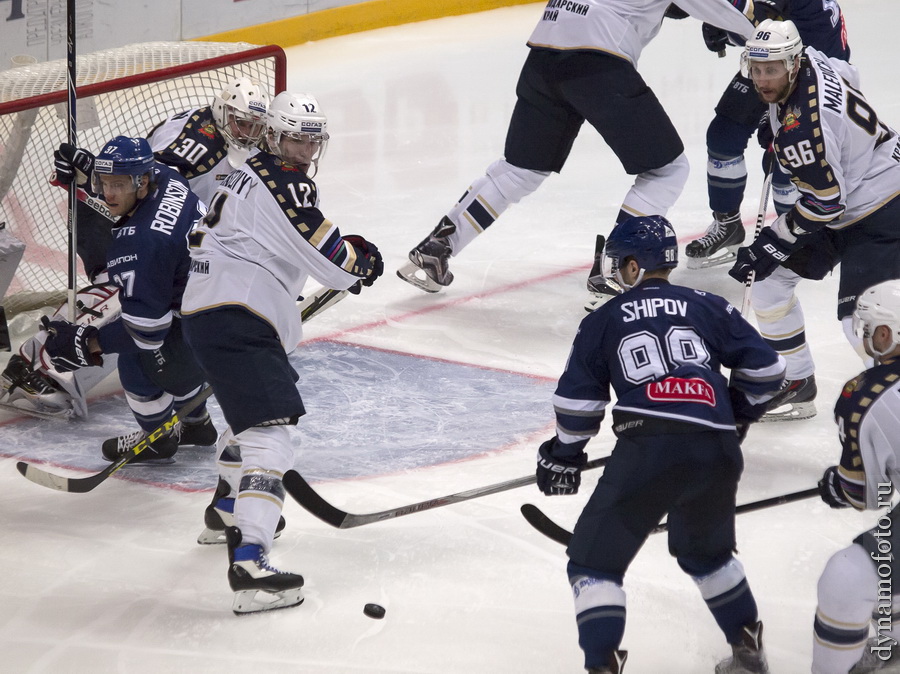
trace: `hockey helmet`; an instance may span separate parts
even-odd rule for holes
[[[603,263],[604,275],[608,278],[614,278],[622,287],[629,288],[640,283],[645,272],[678,267],[678,244],[672,225],[665,217],[657,215],[647,216],[632,217],[615,226],[606,241],[603,254]],[[635,283],[631,285],[624,282],[621,276],[620,268],[627,258],[634,258],[641,270]]]
[[[900,344],[900,280],[894,279],[874,285],[858,296],[852,319],[853,331],[857,337],[864,340],[875,355],[882,356],[890,352]],[[891,335],[891,345],[882,351],[876,350],[872,344],[872,337],[877,327],[884,325],[889,328]]]
[[[257,144],[265,132],[267,107],[269,102],[269,96],[262,86],[247,77],[241,77],[230,82],[213,100],[211,105],[214,121],[219,132],[230,146],[240,149],[248,149]]]
[[[284,161],[289,161],[283,154],[281,142],[284,137],[313,143],[315,147],[310,159],[315,168],[313,176],[318,167],[318,162],[324,155],[329,137],[327,130],[327,118],[320,110],[316,98],[308,94],[295,94],[281,91],[272,101],[268,108],[267,123],[267,142],[270,152]]]
[[[787,73],[793,73],[798,57],[802,55],[804,46],[795,24],[791,20],[778,21],[770,19],[766,19],[757,26],[751,39],[747,40],[741,56],[741,74],[745,77],[750,77],[751,62],[763,62],[784,61]]]
[[[132,138],[124,136],[117,136],[107,143],[95,159],[92,177],[92,185],[96,193],[102,192],[102,186],[100,180],[100,175],[127,175],[132,176],[134,188],[139,189],[141,182],[141,176],[153,172],[156,162],[148,141],[144,138]]]

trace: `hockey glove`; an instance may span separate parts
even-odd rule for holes
[[[781,264],[789,257],[792,251],[788,244],[780,239],[768,227],[763,229],[759,236],[750,246],[739,248],[734,266],[727,273],[742,284],[746,282],[750,276],[751,272],[755,272],[755,280],[760,281],[766,278]]]
[[[760,119],[757,126],[757,132],[756,136],[759,146],[768,153],[773,151],[772,144],[774,137],[774,133],[771,126],[768,110],[766,110]],[[764,169],[768,166],[769,157],[767,154],[763,162]]]
[[[86,367],[102,365],[103,361],[101,354],[92,354],[88,347],[88,340],[98,335],[98,329],[90,325],[80,325],[61,320],[51,321],[45,315],[41,320],[43,329],[49,333],[44,346],[52,364],[58,372],[70,372]]]
[[[838,466],[832,466],[827,468],[822,478],[818,483],[819,494],[823,501],[832,508],[837,509],[846,508],[852,506],[846,498],[840,483],[840,479],[838,473]]]
[[[707,23],[702,23],[702,35],[707,48],[712,52],[721,54],[725,52],[725,48],[729,43],[728,33],[722,29]]]
[[[70,185],[74,182],[78,186],[89,185],[93,169],[95,158],[92,154],[85,150],[74,146],[68,143],[62,143],[54,153],[54,163],[57,181],[65,185]]]
[[[536,476],[538,488],[546,495],[570,495],[577,494],[581,480],[581,472],[587,460],[586,456],[583,451],[574,457],[556,457],[552,454],[559,446],[556,437],[541,444],[538,452]]]
[[[667,18],[677,20],[681,20],[690,16],[690,15],[675,4],[671,3],[667,8],[664,15],[666,19]]]
[[[376,245],[357,235],[346,235],[341,238],[358,250],[361,258],[369,263],[369,269],[363,269],[365,277],[352,287],[349,290],[355,294],[359,294],[360,284],[368,287],[374,284],[375,280],[383,274],[384,268],[382,257]]]

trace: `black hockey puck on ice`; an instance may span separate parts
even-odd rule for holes
[[[369,617],[375,619],[381,619],[385,617],[386,612],[385,608],[380,605],[372,603],[369,603],[364,606],[364,614]]]

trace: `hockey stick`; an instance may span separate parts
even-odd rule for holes
[[[77,100],[76,93],[76,0],[67,0],[67,23],[66,27],[67,45],[67,142],[71,145],[77,147],[76,117]],[[68,321],[74,323],[76,319],[77,273],[77,190],[74,184],[69,186],[68,193],[68,286],[67,290],[68,304]]]
[[[477,498],[536,483],[536,476],[532,475],[445,496],[409,505],[378,512],[365,514],[352,514],[339,509],[324,500],[306,481],[296,470],[290,470],[284,475],[283,483],[286,490],[303,508],[331,526],[342,529],[352,528]],[[603,466],[609,457],[603,457],[588,462],[582,470],[587,470]]]
[[[306,322],[345,298],[349,294],[349,290],[337,290],[322,287],[297,302],[298,307],[301,313],[301,321]]]
[[[212,395],[213,391],[211,387],[206,387],[161,425],[152,431],[143,439],[122,456],[98,473],[82,478],[67,478],[47,471],[25,462],[18,462],[16,466],[19,472],[25,477],[31,481],[42,486],[59,491],[74,493],[84,493],[92,490],[150,446],[152,442],[167,434],[179,423],[181,419],[197,408]]]
[[[568,545],[573,534],[554,522],[537,507],[531,504],[523,504],[519,510],[531,526],[544,535],[562,545]],[[741,505],[735,508],[735,515],[767,508],[813,497],[819,494],[818,486],[813,488],[781,495]],[[662,522],[649,533],[658,533],[667,530],[667,522]]]
[[[754,242],[759,237],[764,224],[768,207],[768,200],[773,177],[774,167],[774,151],[768,165],[760,198],[753,240]],[[746,317],[750,304],[752,286],[755,279],[755,270],[751,270],[746,280],[741,309],[741,315]]]

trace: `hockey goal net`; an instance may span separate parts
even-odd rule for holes
[[[26,246],[23,255],[1,300],[8,315],[29,309],[64,302],[68,285],[68,235],[66,190],[48,184],[53,168],[53,151],[66,139],[67,61],[61,60],[25,65],[0,72],[0,228]],[[281,47],[233,43],[186,42],[151,42],[91,53],[77,58],[77,144],[97,153],[106,141],[117,135],[143,136],[170,114],[209,104],[232,78],[246,76],[258,81],[273,95],[285,89],[286,59]],[[87,284],[87,277],[80,277],[77,286]]]

